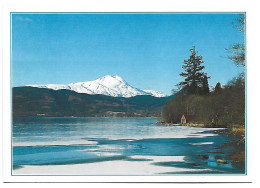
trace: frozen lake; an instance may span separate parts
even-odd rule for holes
[[[78,118],[25,117],[20,117],[13,120],[13,175],[24,174],[42,175],[46,174],[57,175],[144,175],[165,174],[163,175],[177,174],[231,174],[235,173],[244,174],[244,168],[237,168],[236,161],[231,161],[228,157],[242,148],[237,148],[232,145],[233,138],[219,132],[217,128],[204,128],[181,126],[154,125],[158,118],[106,118],[96,117]]]

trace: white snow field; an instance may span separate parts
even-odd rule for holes
[[[67,85],[59,84],[36,85],[26,85],[31,87],[46,88],[55,90],[59,90],[63,89],[72,90],[79,93],[94,94],[99,94],[116,97],[131,97],[139,95],[150,95],[156,97],[165,97],[166,95],[161,92],[152,90],[143,90],[133,87],[130,85],[119,76],[115,75],[116,76],[107,75],[105,76],[97,79],[93,81],[80,82],[76,83],[71,83]]]

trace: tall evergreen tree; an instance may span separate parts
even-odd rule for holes
[[[205,67],[206,66],[200,65],[204,63],[202,56],[198,56],[196,51],[195,50],[195,45],[191,50],[190,48],[191,53],[190,57],[188,60],[184,60],[184,65],[181,67],[185,70],[179,75],[186,78],[185,79],[184,81],[179,83],[180,86],[182,86],[186,94],[200,94],[201,90],[201,87],[203,87],[203,79],[204,81],[208,79],[207,74],[202,71]]]
[[[206,95],[209,94],[209,89],[208,80],[209,76],[208,78],[205,74],[202,80],[202,84],[201,93],[202,95]]]
[[[214,92],[217,93],[217,94],[222,92],[222,88],[220,82],[218,82],[215,87]]]

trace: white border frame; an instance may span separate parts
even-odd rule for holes
[[[33,1],[30,0],[28,5],[4,5],[2,10],[3,28],[3,68],[2,72],[3,86],[3,124],[2,128],[3,140],[3,174],[4,182],[252,182],[255,174],[255,178],[257,174],[253,172],[252,167],[253,163],[252,158],[252,152],[251,148],[253,136],[252,138],[251,126],[246,127],[250,130],[247,133],[247,175],[216,175],[212,176],[196,175],[149,176],[11,176],[11,128],[10,79],[10,13],[13,12],[247,12],[247,36],[251,36],[252,32],[251,27],[254,23],[248,21],[258,14],[252,14],[248,13],[250,5],[244,1],[236,0],[229,1],[221,0],[214,2],[199,0],[188,2],[185,0],[178,4],[178,9],[173,8],[176,4],[171,1],[165,1],[161,0],[159,5],[153,1],[138,3],[138,1],[131,1],[131,3],[117,0],[105,1],[101,3],[97,0],[94,4],[88,1],[83,3],[83,7],[75,2],[73,5],[69,4],[64,4],[60,6],[59,2],[51,2],[52,6],[49,4],[37,5],[33,5]],[[251,113],[253,110],[252,105],[248,105],[247,109],[248,117],[247,125],[252,125]],[[248,76],[248,87],[253,85],[251,83],[252,78]],[[247,42],[247,50],[250,51],[255,52]],[[248,102],[252,102],[251,93],[248,93]],[[251,53],[247,53],[249,62]],[[251,71],[252,67],[248,65],[247,69]]]

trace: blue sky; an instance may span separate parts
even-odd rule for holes
[[[238,16],[237,14],[12,14],[12,86],[21,86],[31,84],[65,84],[93,80],[106,75],[118,75],[125,79],[129,84],[137,88],[157,90],[169,95],[176,84],[184,79],[178,75],[182,70],[183,60],[189,58],[190,53],[189,49],[194,46],[205,62],[205,70],[211,78],[208,83],[213,87],[218,82],[224,84],[243,71],[226,58],[227,54],[225,49],[235,43],[244,41],[244,34],[233,28],[232,24]]]

